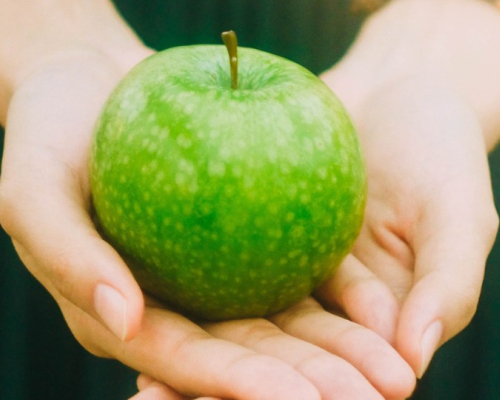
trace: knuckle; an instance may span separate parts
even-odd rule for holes
[[[72,262],[69,256],[63,252],[54,251],[48,258],[47,264],[44,268],[48,273],[52,282],[57,288],[60,294],[68,299],[72,299],[77,292],[75,284],[70,277],[70,270]]]
[[[191,332],[182,334],[176,338],[171,338],[169,349],[169,353],[173,359],[188,359],[196,349],[200,347],[203,348],[211,339],[206,332],[193,331]]]
[[[298,361],[294,367],[298,370],[306,373],[310,372],[316,375],[324,374],[326,373],[328,374],[332,372],[330,369],[337,366],[332,362],[331,355],[321,350],[315,351],[317,352],[312,353]],[[347,361],[346,363],[343,365],[347,365]]]
[[[264,319],[256,319],[244,329],[241,333],[240,339],[242,343],[250,347],[252,347],[257,344],[262,343],[266,341],[283,335],[283,333],[277,326],[273,324],[269,321]]]

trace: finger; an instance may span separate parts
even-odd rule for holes
[[[186,397],[181,395],[166,385],[159,382],[144,374],[140,374],[137,379],[137,386],[139,390],[139,393],[132,397],[131,400],[188,400]]]
[[[346,360],[362,373],[375,388],[387,399],[398,399],[408,397],[415,388],[415,375],[409,366],[389,344],[375,333],[352,322],[326,312],[312,299],[309,299],[273,317],[272,321],[285,332],[295,337],[311,343]]]
[[[140,392],[129,400],[188,400],[188,397],[183,396],[176,392],[171,388],[155,380],[150,377],[143,374],[140,374],[137,380],[137,385]],[[198,397],[193,400],[221,400],[220,398],[210,397]]]
[[[315,295],[325,308],[338,306],[348,315],[351,320],[365,327],[374,331],[390,343],[394,343],[399,307],[398,303],[388,286],[369,270],[353,255],[349,255],[343,262],[336,274],[316,291]]]
[[[231,321],[223,323],[209,324],[204,326],[210,333],[219,338],[234,342],[257,352],[281,359],[291,365],[317,387],[323,399],[347,400],[352,399],[383,399],[380,395],[358,370],[346,361],[316,346],[286,334],[270,321],[262,319],[248,319],[237,321]]]
[[[22,258],[34,275],[38,277],[45,276],[59,293],[90,315],[102,322],[121,339],[127,340],[133,337],[139,329],[143,308],[142,294],[131,273],[115,251],[99,237],[89,216],[89,196],[86,174],[87,149],[96,115],[107,90],[99,87],[99,79],[95,78],[90,85],[80,74],[81,67],[71,65],[66,69],[78,73],[76,78],[66,71],[53,71],[49,85],[46,80],[38,81],[34,79],[16,91],[10,105],[0,190],[0,221],[15,242]]]
[[[78,332],[78,340],[85,344],[90,342],[97,343],[105,351],[123,363],[170,387],[178,393],[191,397],[207,396],[216,398],[250,400],[321,400],[317,388],[289,365],[277,359],[263,355],[229,342],[214,338],[201,328],[178,314],[162,309],[147,308],[145,314],[141,330],[133,341],[123,342],[98,325],[86,314],[78,310],[74,313],[71,326],[73,332]],[[61,308],[66,310],[73,305],[67,302]]]
[[[187,400],[187,398],[178,394],[167,386],[158,382],[152,384],[129,399],[132,400]]]
[[[498,224],[498,219],[491,200],[487,194],[482,200],[478,195],[483,190],[475,184],[464,190],[451,190],[444,188],[437,201],[429,205],[422,217],[421,223],[414,239],[416,258],[415,284],[402,308],[396,341],[397,348],[421,378],[435,351],[440,345],[463,329],[470,321],[476,310],[482,283],[486,259],[493,243]]]
[[[404,226],[409,225],[413,226],[413,220],[408,217],[410,206],[404,204],[403,218],[392,214],[397,214],[383,209],[387,207],[376,206],[377,199],[369,199],[366,212],[366,219],[352,252],[359,261],[389,288],[399,303],[403,301],[411,288],[413,283],[414,256],[412,250],[404,239],[406,233]],[[411,224],[405,220],[412,220]]]

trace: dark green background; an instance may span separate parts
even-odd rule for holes
[[[342,56],[354,38],[362,21],[362,16],[349,14],[347,0],[159,0],[118,0],[117,4],[125,17],[147,44],[157,49],[184,44],[219,43],[220,31],[233,29],[237,31],[241,45],[254,47],[287,57],[318,73],[330,66]],[[97,359],[84,351],[73,338],[53,300],[22,266],[4,232],[0,230],[0,398],[8,400],[35,400],[42,399],[69,400],[126,399],[135,392],[135,374],[115,361]],[[477,315],[467,329],[440,349],[425,378],[420,382],[415,399],[438,400],[500,400],[500,287],[500,246],[497,242],[488,262],[484,287]],[[500,201],[500,150],[490,158],[497,205]]]

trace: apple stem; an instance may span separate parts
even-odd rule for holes
[[[230,30],[230,31],[223,32],[221,36],[228,51],[230,61],[231,81],[231,85],[232,89],[238,89],[238,67],[237,44],[237,39],[236,35],[234,31]]]

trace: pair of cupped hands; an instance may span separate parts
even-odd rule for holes
[[[439,90],[423,76],[404,79],[358,100],[341,71],[335,68],[322,76],[351,110],[363,147],[369,182],[365,221],[354,248],[335,275],[312,296],[269,319],[251,319],[198,324],[155,303],[145,297],[117,252],[98,235],[93,220],[88,173],[88,154],[94,122],[110,91],[131,66],[151,53],[145,48],[129,56],[127,65],[120,65],[93,51],[77,51],[54,57],[35,70],[14,92],[7,114],[5,149],[0,186],[0,223],[11,236],[22,261],[57,301],[73,334],[86,349],[97,356],[114,358],[139,372],[137,399],[238,399],[242,400],[399,399],[409,397],[438,347],[468,325],[478,301],[485,261],[497,230],[497,219],[492,200],[486,150],[480,126],[466,105],[444,88]]]

